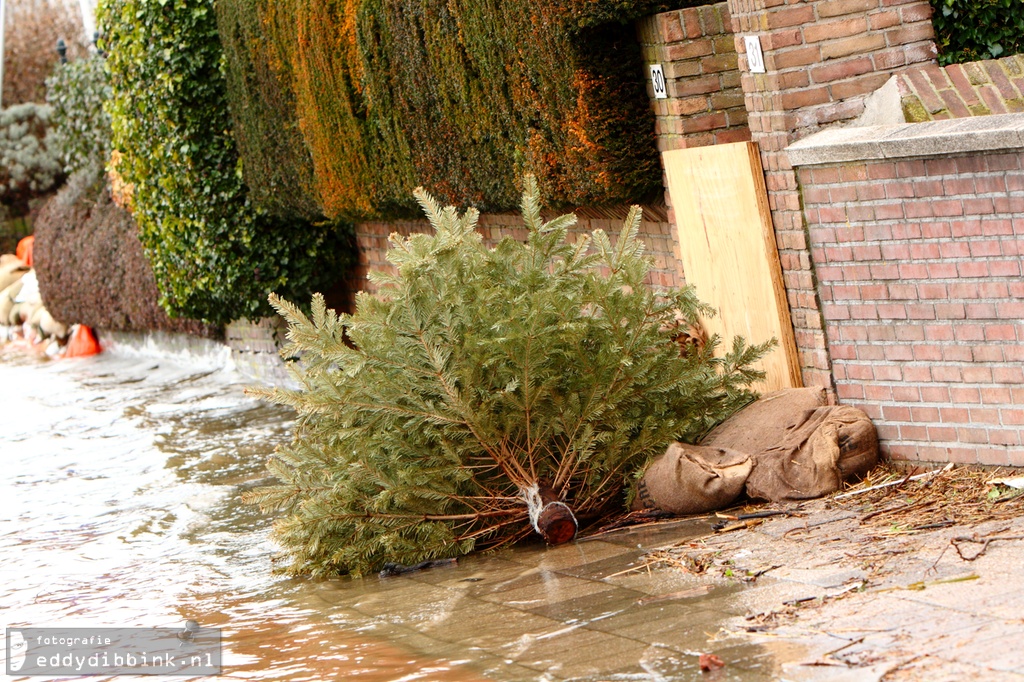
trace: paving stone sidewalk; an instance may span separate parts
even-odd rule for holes
[[[387,579],[324,583],[319,595],[340,627],[381,639],[424,658],[454,662],[481,679],[598,682],[625,680],[736,682],[774,681],[813,682],[936,680],[1024,681],[1024,538],[1024,519],[1010,517],[973,526],[958,524],[916,533],[863,522],[870,514],[840,509],[823,500],[800,504],[791,516],[774,517],[733,532],[715,532],[711,519],[688,519],[634,527],[554,547],[531,547],[467,557],[454,566]],[[701,672],[701,654],[714,654],[726,664],[720,670]],[[958,541],[960,551],[950,540],[976,537],[983,542]]]
[[[1024,680],[1024,518],[996,521],[969,527],[960,524],[916,534],[865,532],[856,513],[832,510],[824,502],[803,510],[802,517],[772,519],[754,528],[708,538],[673,550],[683,557],[710,554],[719,570],[724,565],[736,576],[763,574],[737,596],[732,608],[746,613],[723,624],[719,636],[744,636],[776,656],[776,678],[804,682],[858,680]]]

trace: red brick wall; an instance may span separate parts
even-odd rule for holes
[[[1017,150],[1001,153],[846,163],[800,168],[799,175],[839,400],[862,408],[876,421],[886,454],[898,459],[1024,466],[1024,280],[1021,276],[1024,247],[1024,154]]]
[[[933,61],[935,52],[928,0],[729,0],[752,139],[759,143],[782,267],[805,385],[830,385],[831,370],[798,191],[796,176],[784,150],[790,144],[830,124],[855,118],[864,111],[864,98],[897,72],[912,64]],[[743,36],[759,36],[767,74],[751,74],[747,66]]]
[[[645,61],[650,64],[661,64],[666,78],[667,99],[655,99],[652,85],[647,83],[656,119],[659,149],[663,151],[730,142],[750,140],[744,96],[741,86],[737,52],[727,2],[662,13],[637,22],[637,30]]]
[[[342,291],[338,306],[352,311],[355,291],[376,291],[377,287],[367,278],[370,271],[395,272],[385,258],[389,235],[395,233],[404,236],[419,232],[426,233],[431,229],[427,220],[412,221],[360,223],[356,227],[356,238],[360,260],[347,285],[348,297],[346,301]],[[650,285],[658,287],[677,287],[682,285],[682,267],[679,260],[678,244],[664,206],[645,206],[639,235],[647,247],[647,254],[654,259],[654,269],[649,277]],[[601,228],[615,239],[621,229],[629,208],[580,209],[576,212],[579,219],[569,238]],[[481,215],[478,227],[487,245],[492,246],[505,236],[525,240],[527,233],[522,224],[522,216],[512,214],[502,215]]]

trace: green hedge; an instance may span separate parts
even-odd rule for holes
[[[170,314],[219,324],[241,317],[256,318],[268,313],[267,293],[289,291],[301,297],[339,277],[333,260],[347,252],[338,227],[270,217],[251,203],[232,135],[221,65],[223,57],[212,0],[103,0],[98,9],[113,94],[107,108],[113,120],[113,148],[123,153],[117,170],[133,188],[132,208],[162,296],[161,303]]]
[[[356,218],[395,215],[411,208],[410,191],[420,183],[444,201],[496,212],[515,207],[519,191],[515,177],[535,172],[548,199],[555,205],[593,205],[648,200],[660,191],[660,171],[640,49],[629,20],[668,8],[666,4],[642,0],[541,0],[537,2],[441,0],[254,0],[271,45],[278,74],[293,90],[300,127],[313,158],[316,192],[326,215]],[[251,139],[260,139],[256,120],[242,123]],[[247,167],[260,155],[245,153]],[[247,0],[221,0],[240,5]]]
[[[313,220],[323,219],[314,186],[312,159],[299,129],[290,74],[278,58],[260,21],[256,0],[217,0],[215,5],[219,33],[224,51],[228,101],[232,117],[234,137],[243,161],[243,173],[254,203],[272,215]]]
[[[934,10],[933,18],[939,55],[939,63],[943,65],[1003,57],[1024,52],[1024,2],[1020,0],[930,0]]]

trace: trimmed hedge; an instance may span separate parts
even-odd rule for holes
[[[98,165],[72,175],[67,185],[43,207],[35,223],[34,257],[41,294],[48,310],[55,318],[69,324],[82,323],[108,331],[141,331],[160,330],[212,336],[219,334],[220,329],[185,319],[171,320],[158,304],[159,294],[153,273],[138,237],[138,230],[131,215],[112,202]]]
[[[402,141],[375,136],[363,94],[363,63],[356,46],[355,17],[361,0],[257,0],[262,24],[269,33],[277,60],[291,76],[301,131],[312,156],[318,201],[325,214],[355,219],[389,214],[397,206],[411,209],[410,194],[389,186],[412,187],[412,167],[395,169],[395,162],[408,155],[406,150],[392,149]]]
[[[250,189],[252,201],[272,215],[312,220],[323,220],[315,190],[312,159],[298,126],[291,75],[278,58],[260,21],[256,0],[217,0],[215,5],[220,39],[224,50],[226,84],[234,136],[243,164],[243,176]]]
[[[278,69],[292,84],[301,130],[312,154],[319,203],[327,215],[351,218],[392,217],[414,208],[408,197],[420,183],[443,201],[501,212],[515,207],[520,189],[507,171],[536,173],[550,202],[556,205],[594,205],[644,201],[659,193],[661,177],[640,49],[629,21],[643,15],[690,3],[641,0],[541,0],[535,3],[465,0],[256,0],[262,25],[268,31]],[[248,123],[249,135],[258,140],[255,123]]]
[[[1020,0],[930,0],[934,10],[932,19],[935,30],[940,64],[944,65],[1004,57],[1024,52],[1024,3]]]
[[[269,314],[268,292],[289,292],[301,298],[339,278],[338,269],[351,252],[341,226],[275,218],[254,206],[242,177],[242,167],[232,135],[221,64],[223,57],[212,0],[103,0],[98,10],[113,95],[106,108],[112,117],[112,147],[123,154],[117,168],[124,181],[134,186],[131,206],[161,293],[161,305],[173,316],[188,317],[221,324],[242,317],[253,319]]]

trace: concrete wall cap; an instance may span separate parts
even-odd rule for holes
[[[791,163],[794,167],[877,160],[944,156],[951,154],[1024,149],[1024,114],[1015,113],[917,123],[828,129],[802,139],[786,148]]]

